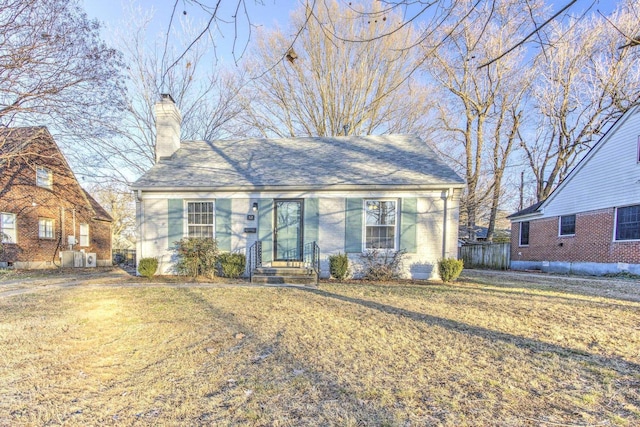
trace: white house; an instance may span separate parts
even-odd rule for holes
[[[541,269],[546,271],[597,274],[625,272],[640,274],[640,107],[634,107],[625,113],[594,146],[547,199],[512,215],[511,269]]]
[[[457,256],[459,197],[464,182],[454,171],[444,164],[419,137],[403,135],[200,141],[180,141],[180,113],[169,95],[164,95],[157,105],[157,163],[131,187],[137,194],[138,258],[159,257],[161,274],[172,274],[175,260],[174,242],[186,236],[210,236],[216,239],[221,250],[248,252],[260,241],[263,267],[280,262],[304,262],[314,246],[318,250],[322,276],[328,277],[328,255],[347,252],[357,275],[363,252],[373,249],[388,251],[405,250],[404,275],[412,278],[427,279],[436,276],[435,264],[439,258]]]

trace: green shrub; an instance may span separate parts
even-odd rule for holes
[[[178,261],[176,265],[177,272],[182,275],[189,276],[195,278],[200,275],[211,278],[216,276],[216,267],[217,259],[219,254],[216,241],[212,238],[184,238],[175,243],[178,256]]]
[[[158,259],[149,257],[151,258],[144,258],[140,259],[138,266],[138,271],[141,276],[148,278],[150,278],[154,276],[157,270],[158,266]]]
[[[218,258],[218,260],[221,272],[224,277],[231,278],[235,279],[241,276],[245,272],[246,262],[246,255],[239,253],[221,253]]]
[[[461,273],[463,269],[463,261],[452,258],[446,258],[448,259],[443,259],[438,262],[438,273],[442,281],[446,283],[457,279]]]
[[[337,254],[329,256],[329,260],[330,272],[331,276],[340,281],[344,280],[348,276],[349,262],[348,255],[339,253]]]
[[[363,277],[365,280],[380,281],[387,281],[399,278],[401,273],[402,261],[405,254],[404,250],[395,251],[377,250],[370,250],[362,255],[364,273]]]

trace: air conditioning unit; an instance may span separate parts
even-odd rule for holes
[[[61,251],[60,253],[61,265],[62,267],[67,268],[74,267],[75,259],[75,252],[73,251]]]
[[[74,250],[74,267],[84,267],[85,261],[85,253],[81,252],[75,252]]]
[[[86,255],[86,259],[85,266],[88,267],[96,267],[97,265],[97,260],[96,253],[87,253]]]

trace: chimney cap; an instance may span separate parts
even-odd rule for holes
[[[171,95],[167,93],[163,93],[162,95],[161,93],[161,99],[162,101],[166,100],[170,100],[171,102],[175,103],[175,102]]]

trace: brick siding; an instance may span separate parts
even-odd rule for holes
[[[640,263],[640,241],[613,242],[615,208],[610,208],[576,214],[575,236],[559,236],[559,217],[540,219],[530,221],[529,246],[519,246],[520,222],[513,222],[511,238],[512,260],[519,261],[555,261],[609,263]]]
[[[96,215],[69,167],[48,132],[44,133],[29,144],[28,154],[11,158],[1,167],[0,186],[0,212],[12,213],[16,215],[17,238],[15,244],[3,244],[3,250],[0,254],[0,263],[37,263],[39,267],[53,266],[60,263],[59,251],[68,249],[67,236],[74,235],[79,243],[81,222],[89,225],[89,246],[74,245],[74,250],[83,249],[87,252],[96,252],[98,260],[111,260],[111,222],[93,219]],[[44,166],[53,172],[53,185],[51,190],[36,186],[36,166]],[[49,239],[38,238],[39,218],[48,218],[54,220],[54,238]],[[75,211],[75,231],[73,227],[74,220]]]

